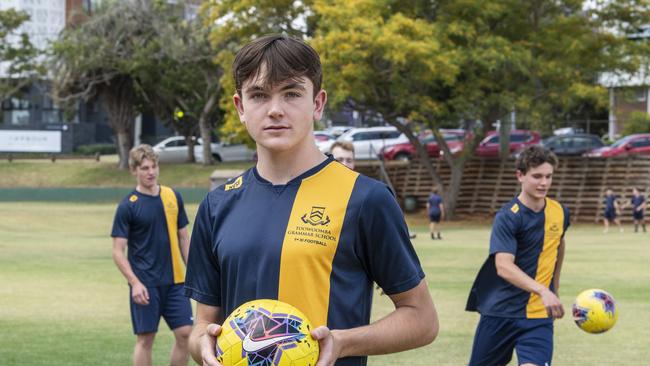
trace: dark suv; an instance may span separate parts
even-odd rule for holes
[[[584,134],[569,134],[567,135],[560,135],[547,138],[542,141],[542,145],[552,151],[557,155],[582,155],[590,151],[604,146],[604,144],[598,135]]]

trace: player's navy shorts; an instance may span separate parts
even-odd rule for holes
[[[173,330],[180,327],[193,324],[193,319],[192,310],[189,298],[185,297],[183,293],[184,284],[175,284],[171,285],[152,287],[147,287],[149,295],[149,305],[143,305],[136,304],[131,297],[131,288],[129,285],[129,293],[132,323],[134,334],[139,334],[157,332],[161,315],[164,318],[169,328]]]
[[[605,210],[604,215],[605,219],[610,220],[614,220],[616,217],[616,211],[614,210]]]
[[[500,366],[508,364],[512,358],[513,350],[516,350],[519,364],[530,363],[541,366],[550,366],[553,352],[553,320],[549,318],[539,319],[505,318],[482,315],[476,330],[469,366]]]
[[[429,216],[430,222],[440,223],[441,213],[439,212],[429,212]]]
[[[644,218],[644,210],[640,210],[638,211],[634,210],[633,213],[633,219],[636,220],[643,220]]]

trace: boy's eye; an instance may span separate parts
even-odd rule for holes
[[[288,92],[284,95],[288,98],[299,98],[301,95],[299,93],[295,92]]]
[[[253,93],[255,94],[251,94],[250,98],[255,100],[255,99],[259,100],[260,99],[264,99],[266,96],[266,94],[262,93]]]

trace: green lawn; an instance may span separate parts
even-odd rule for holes
[[[111,260],[109,234],[115,205],[111,204],[0,203],[0,365],[129,365],[134,340],[129,319],[127,286]],[[556,323],[555,365],[639,365],[650,359],[647,336],[650,322],[650,234],[618,233],[602,234],[600,226],[574,226],[567,234],[568,245],[561,291],[565,308],[569,309],[574,296],[584,289],[598,287],[605,289],[616,297],[620,311],[618,324],[610,332],[599,335],[586,334],[577,328],[568,316]],[[424,348],[400,354],[370,358],[370,365],[462,365],[467,363],[473,332],[478,316],[463,311],[468,289],[486,253],[490,226],[455,223],[443,231],[444,241],[430,241],[423,226],[413,226],[419,235],[414,243],[420,256],[441,322],[440,335],[434,343]],[[167,365],[172,336],[163,322],[154,348],[154,365]],[[375,296],[374,317],[380,317],[392,309],[386,296]],[[197,205],[188,205],[188,215],[193,218]]]
[[[11,162],[0,160],[0,188],[27,187],[133,187],[135,180],[128,170],[118,170],[116,161],[107,161],[103,160],[99,162],[92,160],[58,160],[53,163],[49,160],[44,159],[40,160],[15,160]],[[254,162],[236,162],[232,163],[219,163],[212,166],[205,166],[198,164],[161,164],[160,182],[173,187],[203,187],[208,185],[210,175],[216,169],[224,169],[240,171],[252,166]]]

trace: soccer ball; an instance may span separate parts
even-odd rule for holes
[[[579,328],[589,333],[602,333],[613,327],[617,320],[618,316],[615,300],[610,294],[603,290],[597,289],[590,289],[582,292],[578,295],[573,306],[573,318]]]
[[[314,366],[318,360],[319,352],[319,344],[310,334],[312,326],[304,314],[291,305],[275,300],[263,299],[248,302],[235,309],[223,323],[221,332],[217,338],[216,351],[217,360],[224,366]]]

